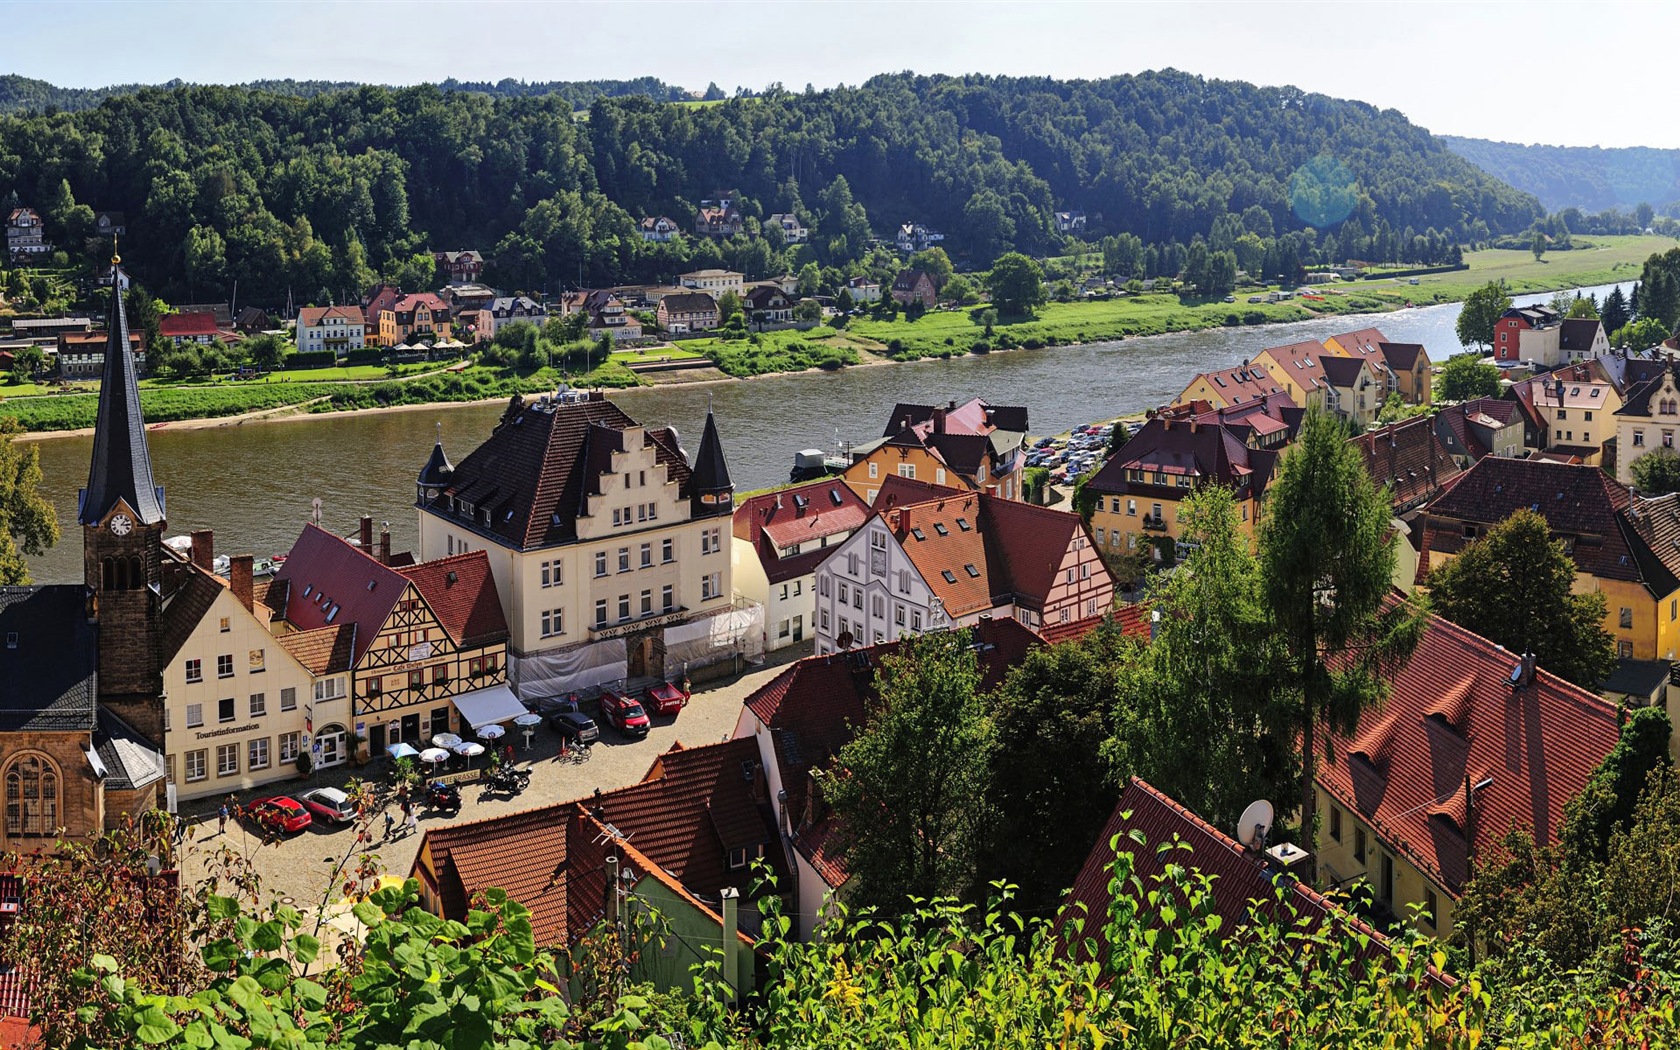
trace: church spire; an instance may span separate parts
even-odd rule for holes
[[[731,512],[733,486],[709,401],[708,410],[703,434],[692,470],[692,489],[696,502],[695,509],[698,516]]]
[[[122,296],[121,257],[113,253],[108,330],[89,478],[81,496],[78,519],[82,525],[100,525],[121,499],[136,514],[139,524],[150,525],[164,521],[163,495],[153,478],[139,398],[136,370]]]

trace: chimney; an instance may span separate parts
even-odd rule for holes
[[[364,515],[360,518],[359,529],[359,542],[361,550],[365,553],[371,553],[373,548],[373,541],[372,528],[373,520],[371,516]]]
[[[1531,651],[1522,655],[1522,664],[1521,685],[1525,687],[1532,685],[1535,679],[1536,661]]]
[[[191,560],[194,565],[205,572],[213,572],[214,554],[213,530],[194,530],[191,534]]]
[[[378,544],[378,559],[382,565],[390,565],[390,545],[389,522],[383,522],[381,528]]]
[[[738,1002],[742,982],[739,977],[741,944],[738,932],[739,889],[735,887],[725,887],[721,891],[723,954],[723,980],[733,993],[732,997]]]
[[[231,556],[229,575],[230,588],[234,596],[249,611],[253,610],[253,557],[249,554]]]
[[[932,415],[932,429],[935,434],[945,434],[946,414],[947,410],[942,408],[934,408]]]

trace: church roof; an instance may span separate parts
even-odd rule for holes
[[[107,347],[105,354],[89,478],[80,503],[78,521],[85,525],[99,524],[121,499],[133,510],[140,524],[151,525],[164,521],[162,490],[154,482],[145,434],[133,357],[128,351],[129,333],[122,297],[122,279],[120,267],[113,265]]]
[[[696,499],[695,514],[701,516],[713,513],[719,503],[726,512],[732,507],[731,497],[733,486],[723,452],[712,411],[708,408],[704,430],[692,470],[692,492]],[[719,497],[703,507],[699,504],[708,496]]]
[[[43,731],[92,732],[96,719],[97,628],[88,621],[84,586],[78,584],[25,587],[0,587],[0,732]]]

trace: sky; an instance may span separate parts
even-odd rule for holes
[[[34,45],[11,48],[0,69],[74,88],[178,79],[211,84],[284,77],[406,84],[440,80],[582,80],[652,76],[686,87],[827,87],[896,71],[1097,77],[1171,67],[1215,78],[1294,87],[1396,109],[1435,133],[1556,145],[1680,147],[1680,121],[1656,120],[1635,100],[1672,97],[1671,74],[1659,55],[1624,62],[1635,40],[1670,40],[1680,28],[1680,4],[1612,2],[1591,4],[1346,0],[1335,2],[1077,2],[1073,0],[885,0],[743,0],[520,2],[516,0],[368,0],[337,2],[262,0],[10,0],[5,5],[8,36]]]

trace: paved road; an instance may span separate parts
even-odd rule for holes
[[[516,763],[533,771],[529,788],[517,797],[484,794],[477,784],[462,785],[463,806],[459,815],[429,814],[423,806],[417,809],[420,831],[451,821],[475,820],[588,796],[597,788],[610,790],[640,781],[658,755],[678,741],[691,746],[725,739],[732,733],[744,699],[774,676],[784,664],[810,651],[810,643],[771,654],[768,665],[695,692],[687,708],[674,718],[656,718],[648,739],[629,743],[606,726],[587,763],[557,762],[558,737],[545,726],[537,730],[528,753],[519,735],[503,740],[514,744]],[[224,844],[249,858],[262,879],[262,898],[277,897],[306,911],[318,906],[324,896],[336,901],[344,892],[332,879],[334,869],[355,847],[355,834],[350,828],[329,828],[320,823],[288,839],[264,844],[259,833],[230,820],[225,833],[218,833],[215,812],[219,799],[184,804],[184,816],[198,819],[182,857],[184,883],[194,887],[207,873],[216,853]],[[407,876],[422,835],[413,833],[383,841],[383,813],[372,817],[373,841],[361,849],[392,875]],[[383,761],[360,769],[340,768],[284,786],[290,793],[328,784],[341,785],[352,776],[383,777],[388,767]],[[241,801],[279,792],[273,787],[243,794]],[[392,805],[391,814],[400,821],[401,813]]]

